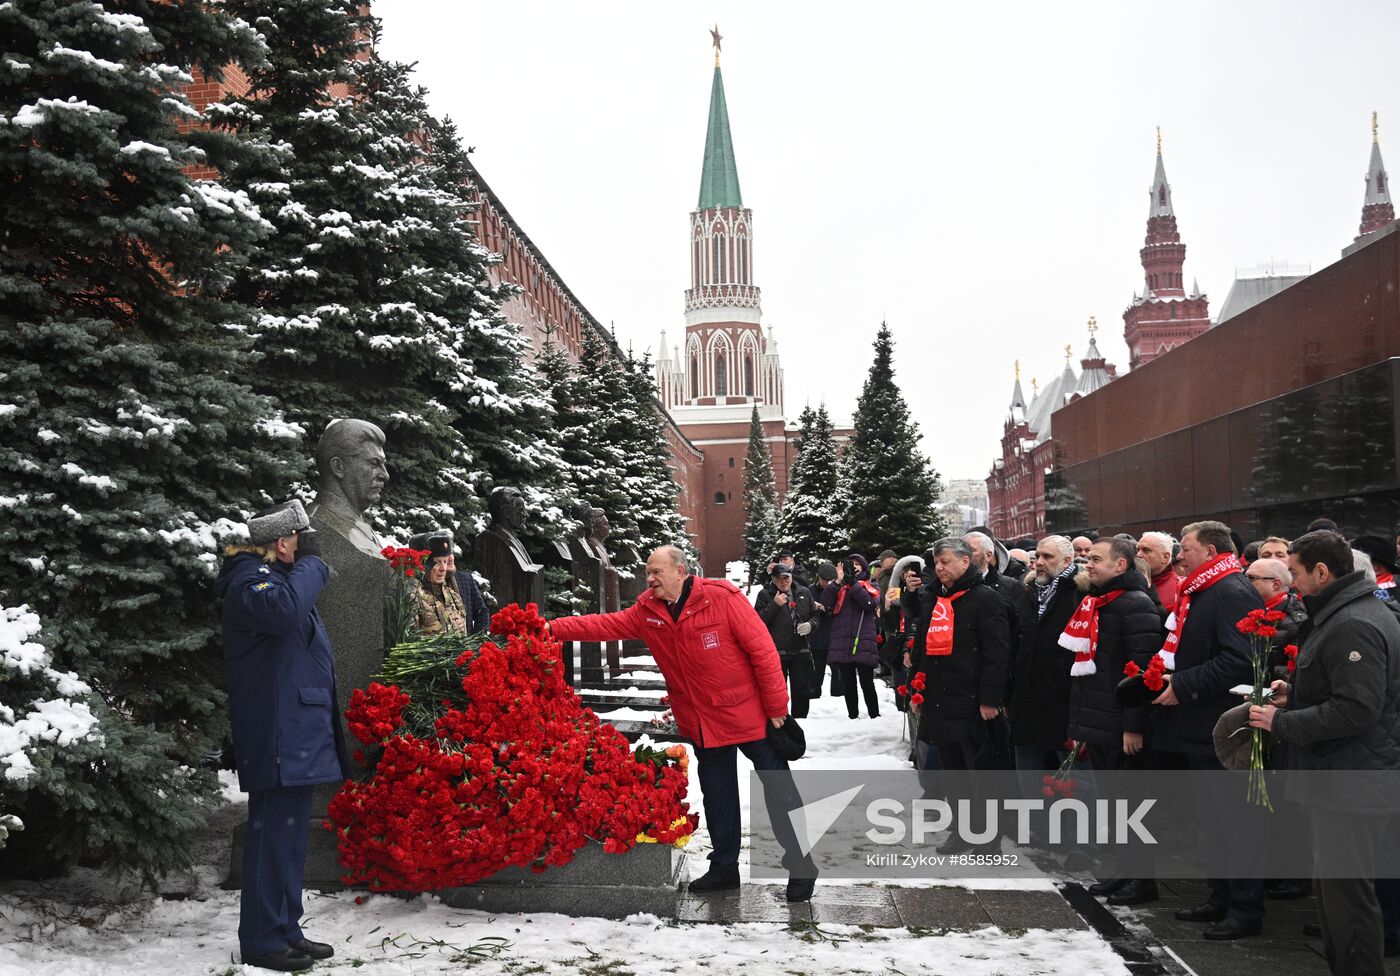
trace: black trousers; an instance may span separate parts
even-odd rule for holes
[[[1211,861],[1218,864],[1228,864],[1228,837],[1233,831],[1249,829],[1246,824],[1256,824],[1259,830],[1267,831],[1268,825],[1262,818],[1262,808],[1246,803],[1242,790],[1239,803],[1226,808],[1212,803],[1208,793],[1203,790],[1198,811],[1201,825],[1211,848]],[[1226,911],[1227,915],[1249,925],[1261,924],[1264,913],[1265,879],[1208,878],[1211,904]],[[1190,770],[1218,770],[1224,768],[1215,756],[1191,753],[1186,757]]]
[[[784,675],[788,680],[791,706],[790,713],[793,717],[801,719],[808,717],[810,700],[813,683],[813,663],[811,655],[807,651],[790,655],[781,653],[780,658]]]
[[[833,674],[840,674],[849,717],[853,719],[859,717],[859,707],[857,697],[858,689],[863,695],[868,715],[873,718],[879,716],[879,703],[875,683],[875,666],[853,663],[841,663],[831,662]]]
[[[828,648],[812,648],[812,654],[814,669],[811,698],[821,697],[821,689],[828,667]],[[830,667],[831,676],[830,693],[832,697],[841,697],[844,693],[844,687],[839,670],[834,665]]]
[[[1341,878],[1318,877],[1314,883],[1321,920],[1324,956],[1332,973],[1344,973],[1350,976],[1381,976],[1386,970],[1383,957],[1383,912],[1372,877],[1390,815],[1367,816],[1314,808],[1309,811],[1317,873],[1345,871],[1353,876]]]
[[[764,800],[775,838],[784,851],[783,864],[792,873],[801,878],[816,878],[816,868],[810,856],[802,854],[790,814],[803,805],[791,776],[788,763],[778,755],[767,738],[750,742],[718,747],[695,747],[702,802],[713,848],[709,858],[713,864],[724,867],[737,866],[741,852],[742,826],[737,763],[737,754],[742,751],[757,770],[780,771],[780,775],[765,781]]]

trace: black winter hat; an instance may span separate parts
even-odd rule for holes
[[[771,578],[776,578],[780,576],[787,576],[791,577],[793,573],[791,568],[780,563],[774,565],[770,573]]]
[[[823,561],[817,564],[816,572],[818,577],[827,582],[834,580],[836,576],[836,569],[833,563],[829,561]]]
[[[781,727],[775,727],[770,720],[767,724],[767,740],[779,756],[786,761],[793,762],[802,758],[805,753],[806,745],[805,734],[794,718],[789,714]]]
[[[1351,547],[1366,554],[1374,564],[1378,565],[1394,574],[1397,570],[1396,549],[1394,543],[1380,536],[1374,535],[1362,535],[1351,541]]]
[[[416,534],[409,540],[409,548],[419,551],[427,551],[431,554],[425,558],[425,565],[430,565],[433,558],[440,557],[449,557],[454,554],[453,539],[451,533],[444,530],[438,530],[433,532]]]

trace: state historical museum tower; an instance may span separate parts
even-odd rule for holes
[[[1189,297],[1184,288],[1184,262],[1186,247],[1180,238],[1161,151],[1161,135],[1158,129],[1156,166],[1152,185],[1145,243],[1140,253],[1144,274],[1144,290],[1141,296],[1134,294],[1133,302],[1124,313],[1124,337],[1130,353],[1130,369],[1136,369],[1210,328],[1208,298],[1194,285]]]

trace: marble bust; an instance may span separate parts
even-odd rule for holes
[[[365,420],[341,419],[329,423],[314,449],[319,491],[310,509],[312,527],[317,531],[325,559],[333,574],[316,602],[335,657],[338,706],[341,722],[354,689],[367,688],[372,677],[381,672],[385,653],[384,602],[392,578],[388,562],[379,553],[384,544],[364,517],[367,510],[378,504],[389,478],[385,456],[385,435],[378,426]],[[316,810],[321,810],[337,789],[334,784],[316,790]],[[347,742],[354,742],[346,728]]]

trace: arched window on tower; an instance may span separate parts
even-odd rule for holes
[[[1170,307],[1170,316],[1173,320],[1177,318],[1177,306],[1173,303]]]
[[[726,270],[726,254],[725,239],[723,234],[717,233],[712,238],[713,259],[712,264],[712,279],[714,283],[721,283],[727,281]]]
[[[1377,175],[1377,193],[1386,193],[1386,177],[1384,172],[1382,172]]]
[[[751,352],[746,352],[744,356],[743,365],[743,380],[744,396],[754,396],[754,380],[753,357]]]
[[[1166,186],[1160,186],[1158,192],[1158,200],[1159,206],[1166,206]]]
[[[692,353],[690,360],[690,387],[689,396],[694,397],[699,396],[699,358],[698,354]]]
[[[748,238],[742,235],[737,238],[736,244],[738,251],[738,257],[739,269],[738,282],[741,284],[748,284],[750,280],[749,276],[748,261]]]
[[[727,387],[727,377],[726,362],[723,354],[718,354],[715,360],[715,396],[727,396],[728,392]]]

